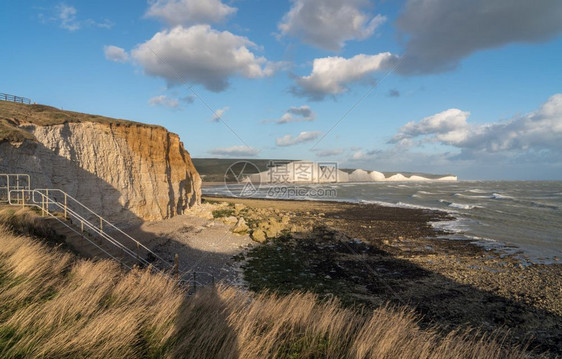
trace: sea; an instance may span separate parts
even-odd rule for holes
[[[445,230],[450,240],[466,240],[490,249],[498,250],[501,254],[518,256],[524,262],[547,264],[562,263],[562,181],[457,181],[455,182],[386,182],[340,183],[307,185],[287,184],[285,190],[280,189],[279,185],[262,185],[249,191],[243,190],[246,185],[222,185],[203,187],[203,193],[207,195],[237,197],[334,201],[377,204],[385,206],[439,210],[448,213],[455,219],[431,223],[435,228]]]

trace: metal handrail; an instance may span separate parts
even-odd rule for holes
[[[114,256],[108,252],[103,248],[90,239],[85,236],[84,234],[79,232],[70,226],[52,213],[47,211],[46,213],[53,218],[81,237],[93,245],[111,258],[121,263],[121,261]],[[27,202],[29,203],[24,203],[25,205],[39,208],[43,209],[37,204]],[[127,268],[132,269],[127,264],[123,263],[121,264],[125,265]],[[19,203],[14,204],[10,202],[9,204],[12,205],[19,205]]]
[[[49,198],[38,190],[14,190],[10,192],[23,194],[22,196],[27,192],[31,193],[32,204],[40,208],[44,213],[51,214],[50,207],[52,204],[65,212],[65,217],[68,218],[68,214],[81,222],[82,229],[84,225],[89,229],[131,257],[148,267],[151,263],[141,257],[133,251],[101,229],[98,229],[96,225],[93,224],[73,210],[56,201],[48,202],[47,199]],[[38,201],[35,197],[36,193],[42,199]],[[18,198],[18,203],[14,203],[10,202],[11,205],[20,204]]]
[[[5,179],[5,186],[0,186],[0,195],[2,194],[2,190],[6,190],[6,200],[2,200],[0,197],[0,202],[9,202],[9,193],[11,189],[15,187],[16,190],[24,189],[29,190],[31,185],[30,176],[27,174],[23,174],[9,173],[11,174],[2,173],[0,175],[0,179]],[[11,186],[11,185],[9,180],[15,178],[16,186]],[[20,186],[20,177],[24,179],[25,184]]]
[[[50,211],[50,207],[54,206],[63,213],[65,219],[75,219],[80,221],[82,231],[86,228],[88,233],[92,232],[140,263],[158,271],[164,273],[164,270],[153,266],[149,261],[141,257],[138,252],[141,248],[170,269],[174,271],[172,275],[178,278],[179,282],[192,283],[195,288],[203,284],[195,278],[201,275],[209,275],[215,284],[215,278],[213,274],[205,272],[199,272],[189,269],[183,272],[178,271],[177,265],[172,265],[147,247],[76,199],[60,189],[31,189],[31,182],[29,174],[10,174],[0,173],[0,179],[5,178],[6,186],[0,186],[0,190],[5,189],[7,193],[7,203],[13,205],[32,206],[41,209],[42,213],[51,216],[75,233],[92,244],[108,256],[130,269],[132,268],[110,253],[80,232],[73,228]],[[136,253],[104,230],[104,226],[113,230],[113,234],[121,234],[137,246]],[[101,222],[99,227],[74,209],[69,207],[69,201],[83,209],[89,214]],[[51,197],[55,192],[64,195],[64,201],[60,202],[57,198]],[[16,185],[12,186],[9,180],[15,176]],[[24,179],[24,185],[20,183],[20,177]],[[35,195],[39,196],[38,200]]]
[[[140,242],[131,236],[120,229],[103,217],[95,212],[91,209],[70,195],[63,191],[59,189],[44,189],[39,188],[34,190],[46,195],[48,199],[52,198],[48,195],[54,192],[61,193],[64,197],[65,202],[64,207],[69,210],[68,203],[68,199],[72,200],[76,204],[80,206],[89,212],[99,220],[100,220],[100,230],[104,231],[103,230],[104,224],[115,230],[130,240],[134,242],[137,246],[141,247],[170,268],[173,266]],[[54,200],[58,202],[55,197]]]

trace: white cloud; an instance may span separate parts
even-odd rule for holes
[[[210,151],[208,153],[215,155],[232,157],[247,156],[256,156],[260,151],[252,147],[246,146],[233,146],[226,148],[217,148]]]
[[[273,75],[275,65],[269,62],[263,57],[257,57],[247,48],[256,46],[245,37],[238,36],[226,31],[221,32],[213,29],[207,25],[196,25],[188,28],[178,26],[170,30],[165,30],[157,33],[149,40],[137,46],[132,52],[132,57],[142,65],[146,74],[164,78],[170,86],[177,85],[189,82],[201,84],[211,91],[218,92],[225,90],[229,85],[228,79],[233,76],[238,75],[248,78],[258,78]]]
[[[364,11],[371,4],[366,0],[292,0],[293,4],[290,10],[283,18],[278,27],[282,35],[288,35],[299,38],[304,42],[324,49],[336,51],[341,49],[347,40],[362,40],[372,36],[376,28],[386,20],[385,16],[378,15],[373,17]]]
[[[454,69],[461,59],[479,50],[495,48],[516,42],[532,43],[541,42],[562,33],[562,0],[542,0],[538,1],[520,0],[473,0],[469,1],[435,0],[408,0],[403,11],[396,21],[397,28],[407,37],[406,50],[398,71],[405,74],[432,73]]]
[[[348,91],[348,86],[352,83],[368,80],[373,73],[390,69],[393,64],[398,58],[390,53],[386,52],[375,55],[368,55],[360,54],[348,59],[340,57],[334,57],[318,58],[314,60],[311,75],[296,78],[295,80],[298,86],[293,88],[292,92],[299,96],[305,96],[312,100],[321,100],[327,95],[337,95]]]
[[[217,109],[213,115],[211,121],[214,122],[219,122],[222,118],[224,114],[229,108],[230,107],[225,107],[221,109]]]
[[[108,46],[104,46],[104,51],[106,59],[111,61],[118,62],[126,62],[129,60],[129,56],[126,51],[122,48],[116,46],[110,45]]]
[[[235,13],[237,9],[224,4],[219,0],[155,0],[151,5],[144,16],[157,18],[172,26],[181,25],[208,24],[223,21],[226,17]]]
[[[470,112],[465,112],[458,109],[450,109],[440,113],[427,117],[418,122],[410,122],[399,129],[399,133],[393,137],[392,142],[395,143],[405,140],[424,135],[432,134],[435,141],[451,144],[457,143],[465,139],[469,132],[469,126],[467,122]]]
[[[510,120],[485,124],[469,124],[469,113],[456,109],[451,109],[425,118],[417,122],[411,122],[402,127],[390,142],[396,144],[389,148],[366,150],[357,147],[342,165],[351,167],[393,172],[405,171],[431,173],[454,174],[464,179],[549,179],[560,180],[562,176],[562,94],[557,94],[552,96],[536,110],[527,114],[515,117]],[[441,152],[436,152],[434,146],[430,152],[425,152],[423,147],[425,143],[450,146]]]
[[[99,22],[91,19],[86,19],[81,23],[87,26],[92,26],[105,29],[111,29],[114,25],[114,23],[106,18],[103,22]]]
[[[346,151],[343,149],[316,149],[314,150],[313,150],[318,157],[331,157],[343,154]]]
[[[56,8],[57,12],[57,16],[60,21],[60,27],[70,31],[74,31],[80,29],[80,24],[76,18],[77,11],[75,7],[71,6],[61,3]]]
[[[110,29],[113,25],[113,23],[107,19],[102,22],[99,22],[92,19],[79,20],[77,17],[78,10],[75,7],[61,3],[55,7],[55,17],[48,20],[52,21],[59,22],[59,26],[62,28],[72,32],[80,29],[83,27],[90,27],[92,26],[101,28]],[[44,17],[41,13],[39,17]]]
[[[305,131],[299,133],[296,137],[289,134],[279,138],[276,138],[276,145],[282,147],[295,145],[303,143],[312,141],[318,138],[323,133],[320,131]]]
[[[375,154],[375,151],[368,151],[361,149],[362,150],[358,150],[353,153],[350,159],[352,161],[365,160],[373,158]]]
[[[160,95],[149,99],[148,104],[152,106],[156,106],[159,105],[171,108],[178,108],[179,106],[179,102],[177,99],[168,97],[164,95]]]
[[[266,122],[274,122],[278,124],[284,124],[294,122],[310,122],[314,121],[315,117],[315,113],[311,110],[309,106],[306,105],[298,107],[292,107],[287,110],[279,119],[263,121]]]
[[[423,119],[419,123],[411,122],[400,128],[398,133],[390,142],[395,143],[420,137],[420,143],[429,142],[435,142],[460,148],[464,155],[470,156],[478,153],[511,152],[515,153],[519,152],[549,150],[562,151],[562,94],[556,94],[551,97],[536,111],[512,119],[508,121],[476,125],[467,123],[469,113],[454,108]]]

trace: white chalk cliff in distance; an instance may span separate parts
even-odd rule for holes
[[[409,177],[405,176],[400,173],[387,177],[381,172],[375,171],[368,172],[362,169],[357,169],[349,174],[334,167],[322,166],[310,161],[297,161],[273,167],[268,170],[248,176],[244,181],[250,181],[254,183],[327,183],[354,182],[401,182],[405,181],[410,182],[447,181],[458,181],[457,176],[446,176],[438,178],[429,178],[417,175],[413,175]]]

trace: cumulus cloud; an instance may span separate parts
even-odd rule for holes
[[[470,1],[458,0],[408,0],[405,9],[396,21],[397,26],[407,38],[405,55],[398,69],[402,74],[434,73],[454,69],[461,59],[479,50],[495,48],[511,43],[518,42],[531,43],[544,41],[562,32],[562,2],[558,0],[539,0],[535,1],[521,0],[474,0]]]
[[[372,36],[376,28],[386,20],[385,16],[377,15],[373,17],[366,11],[370,4],[368,0],[292,0],[292,7],[279,24],[278,27],[282,35],[287,35],[298,38],[305,43],[324,49],[335,51],[340,50],[348,40],[362,40]]]
[[[399,129],[399,133],[392,138],[391,142],[395,143],[424,135],[432,135],[432,140],[448,144],[453,144],[458,143],[465,139],[470,131],[467,120],[471,113],[462,111],[458,109],[450,109],[440,113],[427,117],[418,122],[410,122]]]
[[[219,0],[155,0],[150,6],[145,15],[147,17],[153,17],[163,21],[172,26],[181,25],[208,24],[222,21],[228,16],[235,13],[237,9],[224,4]]]
[[[556,94],[551,97],[537,110],[522,116],[516,117],[508,121],[483,124],[469,124],[467,120],[470,114],[457,109],[451,109],[423,119],[419,122],[411,122],[400,128],[398,133],[390,142],[395,143],[416,138],[420,139],[420,143],[429,142],[434,142],[453,146],[461,149],[463,154],[469,156],[479,153],[501,153],[549,150],[562,151],[562,94]]]
[[[314,60],[311,74],[307,76],[299,77],[295,79],[297,86],[293,87],[292,91],[295,95],[307,97],[313,101],[319,101],[324,99],[328,95],[336,95],[344,93],[348,90],[348,86],[352,83],[369,80],[371,75],[378,71],[390,70],[398,57],[388,52],[375,55],[368,55],[360,54],[348,59],[341,57],[332,57],[318,58]]]
[[[179,106],[179,102],[177,99],[168,97],[164,95],[159,95],[161,96],[156,96],[151,98],[148,100],[148,104],[152,106],[162,106],[172,108],[178,108]]]
[[[107,46],[104,46],[105,59],[116,62],[126,62],[129,60],[129,56],[127,52],[122,48],[116,46],[111,45]]]
[[[306,105],[298,107],[292,107],[287,110],[279,119],[271,120],[267,120],[263,122],[274,122],[278,124],[284,124],[294,122],[310,122],[314,121],[315,117],[315,113],[311,110],[309,106]]]
[[[282,147],[291,146],[303,143],[312,141],[318,138],[323,133],[320,131],[304,131],[295,136],[289,134],[279,138],[276,138],[276,145]]]
[[[209,151],[210,154],[222,156],[232,157],[255,156],[261,151],[252,147],[246,146],[233,146],[226,148],[217,148]]]
[[[222,118],[225,113],[229,108],[230,107],[223,107],[225,108],[218,109],[215,111],[212,117],[211,121],[214,122],[219,122]]]
[[[245,37],[238,36],[226,31],[221,32],[213,29],[207,25],[196,25],[188,28],[178,26],[170,30],[165,30],[157,33],[149,40],[137,46],[132,52],[132,57],[138,61],[147,75],[160,77],[166,80],[169,86],[179,85],[188,82],[201,84],[210,91],[219,92],[225,90],[229,85],[228,78],[238,75],[248,78],[259,78],[272,75],[274,71],[275,65],[269,62],[263,57],[256,57],[248,48],[256,45]]]

